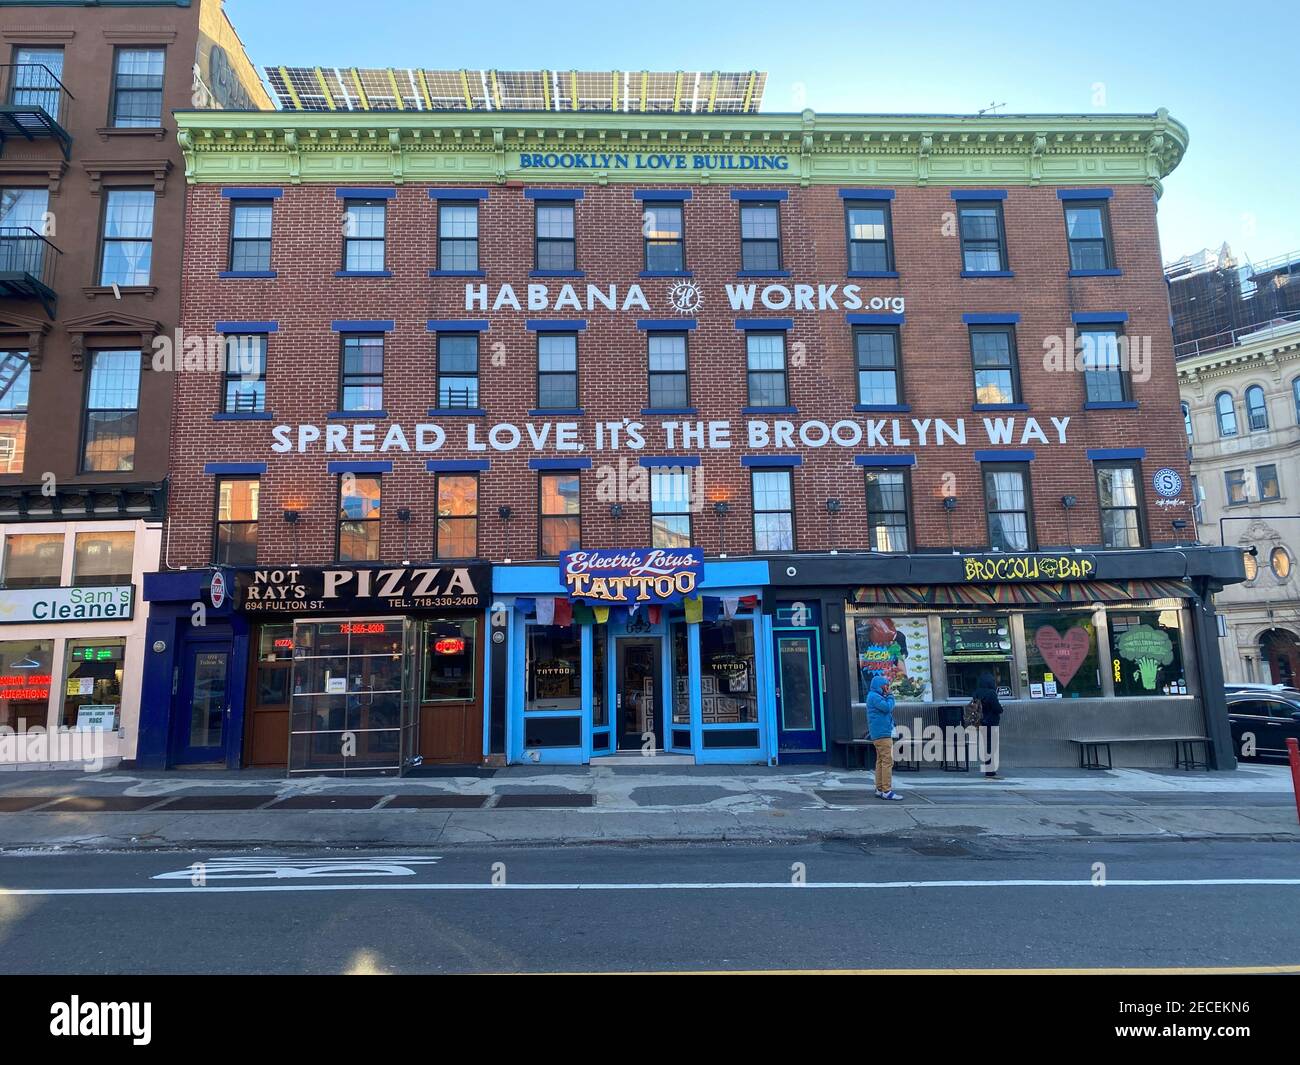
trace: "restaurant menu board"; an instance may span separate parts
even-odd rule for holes
[[[865,702],[871,680],[876,673],[883,673],[889,680],[892,692],[898,701],[930,702],[933,698],[928,621],[926,617],[859,617],[854,620],[859,679],[858,701]]]
[[[945,660],[952,662],[1000,661],[1010,657],[1012,648],[1009,618],[992,616],[945,618],[943,622],[943,647]]]

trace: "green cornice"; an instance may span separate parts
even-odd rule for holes
[[[1187,129],[1163,109],[1147,115],[882,115],[797,114],[713,115],[514,112],[178,112],[176,116],[188,181],[228,183],[467,182],[487,184],[521,180],[556,182],[667,184],[747,183],[980,186],[1145,184],[1160,192],[1162,180],[1178,165],[1189,142]],[[686,155],[686,169],[528,169],[520,166],[520,155],[537,153]],[[786,170],[705,170],[690,165],[694,154],[784,157]]]

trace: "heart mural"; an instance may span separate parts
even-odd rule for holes
[[[1035,643],[1044,660],[1056,676],[1061,687],[1068,685],[1089,654],[1091,640],[1086,630],[1079,627],[1071,627],[1063,635],[1051,625],[1044,625],[1035,632]]]

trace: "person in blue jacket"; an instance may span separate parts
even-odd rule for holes
[[[876,672],[872,679],[867,699],[867,710],[869,737],[873,742],[876,753],[875,773],[876,797],[887,800],[901,800],[901,796],[892,790],[893,742],[892,738],[895,725],[893,714],[896,701],[889,689],[888,678],[882,673]]]

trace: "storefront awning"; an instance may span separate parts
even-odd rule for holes
[[[1129,581],[1079,581],[1050,584],[948,585],[874,585],[860,586],[854,590],[850,601],[860,605],[917,606],[1003,606],[1133,601],[1186,597],[1194,594],[1190,585],[1174,580],[1133,580]]]

